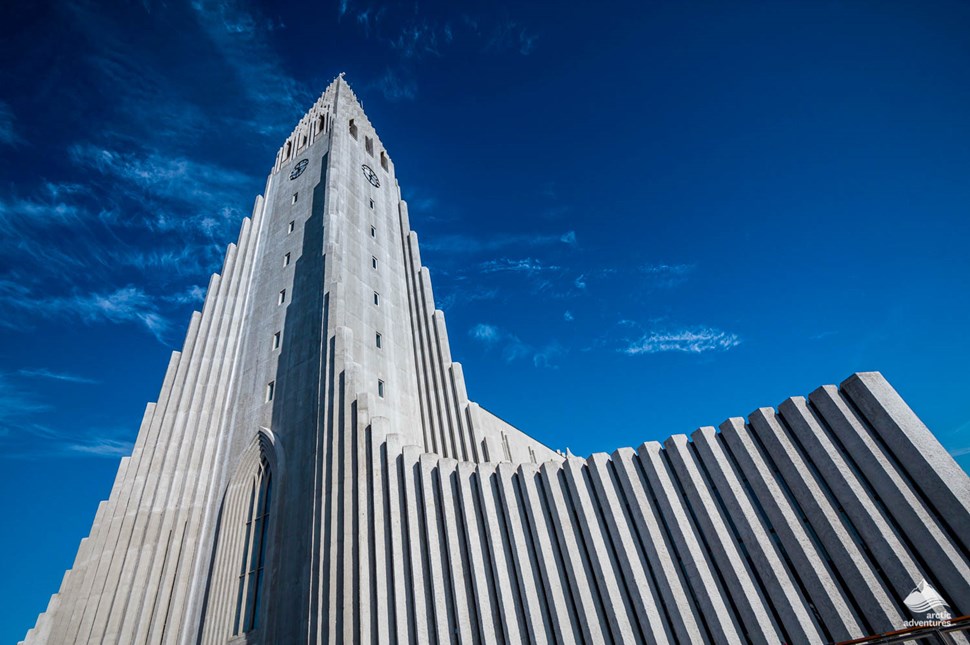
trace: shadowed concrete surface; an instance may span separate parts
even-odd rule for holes
[[[714,427],[583,459],[551,450],[469,400],[460,364],[452,362],[443,312],[435,310],[432,288],[388,154],[342,76],[332,83],[282,146],[266,185],[209,288],[202,312],[193,315],[182,350],[173,354],[157,402],[148,404],[132,455],[122,460],[109,499],[101,504],[75,561],[24,643],[334,643],[338,642],[727,643],[824,643],[898,629],[917,615],[904,602],[923,579],[937,591],[954,616],[970,614],[970,480],[880,373],[869,372]]]

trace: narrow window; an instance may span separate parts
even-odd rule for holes
[[[263,586],[267,535],[267,527],[269,520],[271,492],[271,472],[268,464],[264,457],[255,476],[252,480],[245,526],[245,541],[243,551],[243,558],[238,579],[238,590],[234,633],[238,635],[257,629],[260,604],[260,593]]]
[[[316,132],[319,133],[323,131],[324,127],[324,115],[320,115],[318,118],[316,126]]]
[[[285,267],[289,265],[290,264],[291,254],[288,252],[284,255],[283,260],[283,266]]]
[[[382,348],[382,335],[378,332],[375,337],[376,345],[377,348]]]
[[[303,135],[302,139],[301,140],[301,147],[305,146],[307,144],[307,140],[308,140],[306,135]]]
[[[279,291],[278,301],[278,305],[280,305],[284,304],[286,296],[286,291],[287,290],[283,289]]]
[[[376,238],[376,228],[373,226],[371,226],[370,229],[370,233],[372,238]]]
[[[290,157],[292,145],[292,142],[288,141],[287,141],[283,158],[283,160],[287,160]]]
[[[273,400],[275,391],[275,381],[271,381],[267,384],[266,391],[266,399],[265,397],[266,402],[270,402]]]
[[[298,197],[298,193],[294,193],[291,198],[291,204],[293,204],[297,203]]]
[[[281,338],[281,332],[277,331],[279,332],[274,333],[272,343],[272,347],[274,350],[280,348]]]
[[[378,394],[380,398],[384,398],[385,394],[385,384],[383,380],[378,380]]]
[[[358,130],[354,119],[350,119],[349,124],[349,131],[351,136],[356,140],[358,137]]]
[[[295,228],[295,221],[292,221],[288,223],[287,234],[289,234],[293,232]]]
[[[376,270],[378,266],[378,262],[377,258],[372,256],[372,268]]]
[[[370,199],[369,201],[369,205],[371,209],[374,209],[375,205],[375,203],[373,199]]]
[[[373,299],[374,305],[379,306],[380,302],[380,297],[379,293],[375,291],[373,295]]]
[[[368,154],[372,156],[374,155],[373,140],[369,137],[365,137],[365,149]]]
[[[386,171],[388,170],[388,159],[386,153],[382,149],[380,156],[380,160],[382,168]]]

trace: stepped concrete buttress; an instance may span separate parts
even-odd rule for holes
[[[396,181],[394,165],[342,76],[322,94],[281,148],[266,185],[210,286],[201,312],[193,315],[181,351],[173,353],[157,401],[148,405],[132,454],[122,460],[113,486],[56,593],[23,642],[115,644],[474,643],[820,643],[897,629],[915,616],[903,602],[923,578],[939,592],[954,616],[970,614],[970,480],[879,373],[857,373],[844,382],[695,432],[583,459],[554,452],[468,399],[461,366],[451,358],[444,314],[435,309],[430,279]]]

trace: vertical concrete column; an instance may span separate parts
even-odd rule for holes
[[[750,558],[767,590],[768,600],[776,609],[790,638],[800,642],[818,642],[826,640],[806,608],[806,599],[802,597],[773,542],[750,500],[738,475],[718,440],[715,429],[711,427],[702,427],[692,434],[693,443],[732,522],[736,528]]]
[[[492,643],[498,642],[502,635],[498,612],[497,593],[493,584],[489,550],[484,524],[480,510],[479,496],[475,490],[477,475],[476,466],[468,462],[459,462],[457,466],[457,480],[460,505],[464,522],[469,560],[469,570],[479,622],[475,642]]]
[[[514,467],[508,463],[500,463],[496,469],[496,481],[500,495],[500,506],[504,513],[509,536],[512,546],[511,550],[526,624],[528,628],[530,641],[537,644],[547,643],[553,638],[547,619],[548,614],[542,588],[538,581],[539,575],[529,535],[528,521],[519,503]]]
[[[845,510],[869,551],[878,563],[899,598],[904,598],[919,582],[922,576],[912,559],[909,549],[901,541],[863,485],[854,475],[852,467],[826,433],[802,397],[788,398],[779,407],[779,412],[797,437],[809,457],[835,497]]]
[[[407,539],[407,518],[403,487],[403,459],[400,435],[388,434],[385,447],[386,475],[388,498],[388,515],[387,530],[391,537],[391,549],[389,554],[393,576],[393,595],[394,623],[393,640],[399,643],[407,642],[413,632],[413,605],[408,601],[413,591],[414,581],[410,574],[411,569],[405,547]]]
[[[645,638],[657,644],[675,640],[664,615],[660,595],[648,573],[649,565],[645,562],[632,533],[633,529],[611,473],[610,457],[603,453],[594,453],[587,461],[591,481],[613,546],[616,551],[616,558],[632,607],[631,615],[639,622],[641,632]]]
[[[390,516],[388,502],[388,479],[390,475],[384,454],[386,438],[388,434],[388,423],[386,417],[373,417],[367,432],[368,442],[371,497],[369,506],[372,524],[371,545],[371,566],[374,586],[373,599],[374,604],[371,616],[367,617],[370,623],[374,641],[382,645],[390,642],[393,628],[393,567],[387,562],[393,555],[389,528]]]
[[[873,629],[887,631],[897,628],[903,619],[896,608],[883,582],[876,574],[868,560],[853,538],[825,491],[809,468],[771,408],[761,408],[750,415],[751,424],[815,531],[848,587],[849,591],[865,615]]]
[[[500,501],[496,492],[495,477],[495,464],[482,464],[477,467],[480,499],[486,537],[488,541],[490,558],[495,585],[500,619],[507,644],[524,642],[527,637],[520,624],[520,615],[524,610],[519,605],[517,590],[513,587],[516,583],[514,568],[510,561],[511,555],[498,505]]]
[[[558,555],[558,545],[553,543],[555,536],[554,529],[550,526],[538,479],[538,467],[533,464],[521,464],[517,472],[523,498],[522,503],[528,517],[528,524],[536,550],[538,574],[541,578],[549,608],[551,624],[555,636],[554,641],[566,645],[573,645],[581,635],[581,630],[575,613],[572,609],[572,600],[569,596],[569,582],[565,572],[566,565]]]
[[[441,489],[440,510],[449,569],[455,618],[454,633],[462,643],[473,643],[477,634],[472,617],[475,612],[474,593],[472,588],[468,554],[463,539],[463,533],[470,529],[469,524],[462,519],[457,482],[459,461],[452,459],[439,459],[438,464],[438,476]]]
[[[674,435],[664,442],[667,454],[686,494],[687,499],[715,563],[720,570],[722,579],[738,611],[749,636],[757,642],[776,642],[785,641],[767,607],[766,600],[755,580],[752,572],[734,540],[731,529],[725,520],[713,496],[711,486],[704,476],[694,458],[685,435]]]
[[[402,455],[403,479],[406,507],[408,554],[411,565],[411,583],[413,590],[412,601],[415,624],[414,642],[433,643],[433,604],[429,597],[432,587],[427,559],[427,549],[422,518],[424,502],[418,480],[418,463],[423,450],[418,446],[404,446]]]
[[[578,458],[569,458],[563,464],[563,471],[576,516],[576,523],[584,542],[594,576],[614,640],[622,643],[642,638],[638,629],[631,624],[629,618],[632,613],[628,598],[620,591],[621,575],[615,561],[593,502],[586,478],[586,463]]]
[[[961,541],[963,549],[970,552],[970,479],[884,377],[879,372],[865,372],[855,374],[841,384],[840,389],[864,415],[880,438],[886,444],[933,507],[936,514],[949,524],[953,532]]]
[[[666,606],[672,622],[671,627],[674,634],[679,641],[695,643],[709,642],[702,620],[691,597],[681,570],[677,565],[677,554],[663,527],[663,521],[649,496],[646,483],[636,462],[636,452],[631,448],[622,448],[612,453],[612,461],[617,473],[617,478],[627,501],[645,558],[657,581],[657,586],[664,591],[658,594]]]
[[[811,393],[809,400],[851,456],[887,510],[918,549],[931,555],[925,559],[938,585],[937,589],[952,599],[964,614],[970,611],[970,566],[966,553],[955,543],[941,526],[940,520],[930,513],[904,474],[900,472],[895,461],[884,449],[834,386],[824,386]]]
[[[611,639],[609,620],[602,606],[597,589],[591,564],[585,556],[585,549],[577,533],[576,522],[573,509],[566,495],[565,475],[561,463],[547,462],[540,467],[541,479],[545,495],[548,502],[553,524],[576,606],[585,641],[591,643],[605,643]]]
[[[440,516],[440,496],[436,480],[437,456],[426,453],[420,456],[418,467],[423,504],[422,502],[423,523],[426,528],[427,547],[425,553],[428,560],[430,577],[428,581],[434,616],[433,628],[436,634],[436,641],[440,643],[449,643],[455,626],[454,610],[451,604],[449,558],[443,538],[442,524]]]
[[[797,512],[797,502],[788,497],[756,443],[753,435],[741,418],[731,418],[719,426],[726,443],[766,514],[795,570],[832,637],[837,640],[848,640],[862,636],[864,632],[853,609],[829,566],[827,558],[819,553],[813,540],[805,529],[801,518]]]
[[[725,602],[727,597],[717,578],[710,557],[700,539],[697,529],[693,526],[687,506],[675,484],[671,473],[664,458],[660,444],[656,442],[647,442],[638,449],[638,455],[645,477],[658,502],[660,514],[671,535],[675,547],[686,569],[687,577],[700,611],[706,620],[715,642],[740,642],[742,638],[740,627],[735,616]]]

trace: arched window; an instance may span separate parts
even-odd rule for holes
[[[280,518],[273,515],[273,491],[281,492],[282,456],[269,430],[260,428],[250,445],[239,457],[233,475],[227,485],[218,520],[216,539],[201,626],[200,645],[223,645],[237,636],[257,630],[271,608],[270,597],[276,584],[272,578],[272,561],[275,552],[273,536]]]
[[[272,479],[269,466],[265,458],[261,462],[258,471],[252,479],[245,530],[244,544],[238,580],[238,587],[234,634],[241,634],[256,629],[259,612],[260,593],[263,580],[266,548],[266,529],[269,519],[272,485]]]

